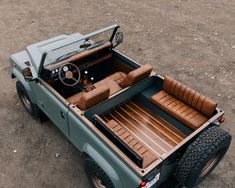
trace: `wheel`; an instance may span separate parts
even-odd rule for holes
[[[38,114],[39,110],[36,104],[32,103],[32,102],[26,90],[23,85],[22,85],[20,81],[17,81],[16,84],[16,88],[18,96],[26,111],[32,116],[36,118],[37,116],[38,118]]]
[[[176,169],[175,175],[180,184],[189,188],[193,187],[202,181],[216,166],[221,160],[227,151],[229,147],[231,140],[231,135],[221,128],[213,126],[214,127],[210,127],[204,131],[196,138],[194,142],[190,144],[183,156],[180,160]]]
[[[99,167],[95,161],[88,157],[85,160],[85,168],[86,174],[90,183],[91,187],[94,188],[114,188],[114,186],[111,180],[110,179],[103,170]]]

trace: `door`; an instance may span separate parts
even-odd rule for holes
[[[43,83],[39,81],[40,82],[31,82],[31,86],[37,96],[37,104],[39,108],[43,111],[56,126],[67,136],[69,135],[69,131],[68,124],[67,116],[69,109],[65,104],[61,101],[51,92],[48,89]]]

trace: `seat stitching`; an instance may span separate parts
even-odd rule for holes
[[[199,113],[198,111],[195,115],[190,118],[190,120],[194,118],[195,116],[199,114]]]
[[[173,91],[173,96],[175,93],[175,89],[177,82],[176,83],[174,86]],[[173,79],[173,81],[174,81],[174,80]]]
[[[190,87],[189,89],[188,96],[187,97],[187,101],[186,99],[188,106],[189,104],[189,96],[191,95],[189,95],[191,91]]]
[[[177,109],[175,110],[176,112],[184,106],[184,104],[182,102],[182,106],[181,106]]]
[[[173,97],[174,100],[167,105],[167,107],[174,102],[175,102],[175,99]]]
[[[196,108],[198,103],[198,102],[201,95],[200,94],[196,103]]]
[[[163,104],[167,102],[169,100],[173,98],[173,97],[169,95],[171,97],[169,98],[165,101],[164,100]]]
[[[192,98],[192,100],[190,105],[191,107],[194,100],[194,98],[196,94],[196,92],[195,92]]]
[[[202,107],[206,99],[206,96],[203,101],[201,106],[200,111],[201,112]]]
[[[169,93],[172,93],[170,92],[171,90],[173,80],[172,78],[169,88]]]
[[[172,105],[172,109],[181,102],[177,100],[175,101],[177,102],[173,107]]]
[[[200,95],[198,101],[197,105],[196,106],[197,111],[199,108],[200,110],[200,105],[199,107],[200,103],[199,105],[200,99],[202,96],[203,95]]]
[[[188,104],[188,100],[189,92],[190,92],[189,90],[188,95],[185,100],[186,100],[185,103]],[[185,88],[190,90],[190,88],[187,87]]]
[[[179,93],[182,86],[182,84],[178,82],[180,85],[178,92],[176,96],[178,98]]]
[[[180,113],[181,114],[190,108],[191,107],[187,107],[185,110]]]
[[[166,94],[158,101],[160,101],[164,98],[170,95]]]
[[[182,94],[182,99],[181,99],[183,102],[184,91],[185,93],[186,87],[184,84],[185,87]]]
[[[189,100],[189,105],[192,106],[192,102],[195,94],[195,92],[192,88],[190,91],[191,94],[192,92],[193,95],[190,103],[190,101]],[[193,93],[194,91],[194,94]]]
[[[194,111],[196,111],[191,108],[192,111],[191,111],[187,114],[184,116],[186,117],[190,114],[194,112]]]

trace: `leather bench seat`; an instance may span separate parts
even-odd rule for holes
[[[67,97],[67,101],[71,104],[73,104],[77,106],[82,110],[86,110],[99,103],[105,100],[109,97],[110,90],[108,87],[104,86],[100,86],[88,92],[80,92],[68,98]]]
[[[184,85],[168,76],[166,76],[163,83],[163,90],[157,93],[151,97],[151,101],[162,109],[170,114],[174,117],[190,127],[195,130],[208,120],[213,114],[217,105],[216,103],[197,92]]]

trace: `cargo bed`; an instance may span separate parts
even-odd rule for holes
[[[100,121],[104,127],[103,128],[107,129],[111,132],[113,132],[118,139],[128,148],[132,150],[138,157],[142,159],[142,163],[139,164],[140,167],[144,168],[168,152],[184,139],[186,135],[158,116],[137,102],[132,100],[113,109],[104,115],[100,116],[96,115],[96,119]]]

